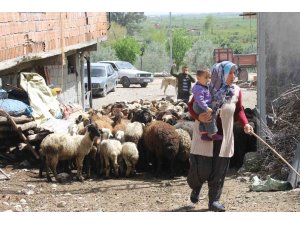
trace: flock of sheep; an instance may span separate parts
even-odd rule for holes
[[[187,111],[187,106],[184,102],[161,99],[156,101],[147,101],[143,100],[131,102],[119,102],[105,106],[100,111],[92,110],[86,113],[82,113],[73,124],[69,126],[69,134],[60,134],[56,133],[50,134],[43,140],[40,146],[40,152],[43,162],[40,169],[40,177],[45,166],[46,168],[48,182],[52,180],[50,176],[50,168],[57,182],[61,181],[57,174],[57,168],[59,161],[63,161],[67,163],[66,168],[70,168],[74,163],[76,167],[78,180],[83,181],[82,171],[85,166],[88,178],[91,173],[91,168],[94,170],[95,174],[109,178],[113,172],[114,177],[124,176],[128,177],[133,175],[136,171],[141,172],[152,170],[156,176],[160,176],[165,170],[170,177],[174,177],[176,172],[175,169],[182,171],[188,169],[188,160],[191,143],[192,129],[193,122]]]
[[[40,153],[44,163],[41,164],[40,173],[41,178],[44,166],[46,166],[47,177],[48,181],[51,181],[49,170],[51,169],[57,181],[61,181],[57,174],[56,168],[59,161],[65,161],[67,171],[74,163],[77,170],[77,176],[78,180],[83,181],[82,171],[84,166],[86,173],[86,177],[90,177],[92,169],[96,175],[108,178],[113,174],[115,177],[124,176],[129,177],[138,172],[154,172],[156,177],[166,173],[171,179],[178,173],[187,172],[189,165],[189,157],[194,120],[190,116],[188,112],[188,107],[184,102],[162,99],[153,101],[143,100],[129,102],[118,102],[102,107],[101,111],[91,110],[86,113],[82,113],[73,124],[69,126],[69,134],[62,135],[55,133],[48,135],[42,142],[40,148]],[[243,160],[245,152],[256,151],[256,140],[247,135],[240,129],[238,124],[234,124],[236,144],[235,151],[239,153],[232,160],[232,164],[241,167]]]

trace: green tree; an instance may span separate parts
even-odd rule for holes
[[[92,52],[91,55],[91,62],[94,62],[108,60],[118,60],[118,57],[117,57],[114,49],[110,46],[106,46],[102,44],[98,44],[98,47],[96,52]]]
[[[210,68],[212,65],[214,61],[213,60],[213,51],[215,48],[214,44],[209,40],[204,38],[200,38],[194,43],[192,47],[187,53],[184,60],[185,64],[189,66],[192,71],[196,71],[201,68]]]
[[[192,44],[192,40],[191,37],[188,36],[187,31],[186,31],[182,29],[175,29],[172,35],[172,50],[173,58],[177,66],[177,69],[179,69],[179,66],[182,65],[184,57],[187,51],[191,48]],[[170,52],[170,45],[168,40],[167,45],[167,51]]]
[[[137,55],[139,55],[141,52],[141,47],[140,45],[134,38],[130,37],[126,37],[126,38],[116,41],[113,47],[115,51],[117,56],[120,60],[127,61],[131,63],[134,63],[136,59]]]
[[[104,44],[110,45],[108,44],[112,44],[116,41],[120,39],[122,39],[127,36],[127,31],[126,27],[122,26],[119,24],[115,22],[113,22],[111,23],[111,27],[108,31],[107,36],[107,42]]]
[[[208,32],[210,28],[211,31],[211,34],[213,34],[213,33],[214,17],[210,15],[211,16],[207,16],[204,23],[204,29],[207,33]]]
[[[147,71],[156,72],[169,71],[169,58],[165,48],[164,49],[164,45],[158,42],[151,42],[150,44],[146,46],[145,51],[142,57],[142,64],[143,70]],[[138,56],[138,57],[135,63],[136,68],[142,69],[141,68],[141,56]]]
[[[111,15],[111,20],[121,25],[122,26],[126,27],[129,35],[133,35],[135,31],[139,31],[141,27],[140,28],[140,23],[146,20],[146,15],[145,17],[144,12],[112,12]]]

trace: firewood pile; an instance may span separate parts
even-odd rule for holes
[[[2,158],[7,158],[7,154],[11,151],[16,149],[21,151],[30,150],[35,158],[38,159],[39,155],[37,152],[37,147],[43,139],[43,138],[49,134],[49,131],[38,128],[37,124],[32,117],[28,117],[24,115],[16,117],[11,116],[6,112],[4,110],[0,110],[0,153]]]
[[[271,146],[275,148],[277,152],[291,164],[292,164],[294,157],[297,145],[300,141],[300,85],[295,87],[288,90],[282,94],[276,99],[272,101],[273,116],[272,114],[273,121],[269,128],[272,134],[269,138],[268,142]],[[263,151],[266,153],[266,157],[264,161],[263,168],[268,174],[278,179],[287,180],[290,170],[286,164],[285,164],[279,159],[269,150],[266,147]]]

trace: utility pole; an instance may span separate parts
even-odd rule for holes
[[[170,33],[170,65],[171,63],[170,67],[172,67],[173,63],[173,59],[172,48],[172,31],[171,16],[171,12],[169,13],[170,21],[169,25]]]

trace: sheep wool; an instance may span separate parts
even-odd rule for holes
[[[74,158],[76,159],[77,173],[77,178],[81,181],[83,181],[82,172],[83,161],[85,156],[89,153],[92,146],[95,138],[100,136],[100,134],[96,127],[90,124],[87,128],[85,135],[76,135],[72,136],[69,134],[64,134],[56,133],[50,134],[41,142],[40,151],[41,155],[45,157],[46,162],[46,166],[47,176],[48,181],[52,181],[49,172],[49,166],[54,174],[56,180],[60,182],[60,180],[57,175],[56,168],[59,160],[65,160]]]
[[[150,123],[146,126],[143,134],[145,145],[148,151],[152,152],[156,158],[157,164],[156,175],[158,175],[161,169],[163,158],[167,159],[170,163],[170,177],[174,177],[174,168],[175,158],[178,152],[179,146],[179,137],[173,126],[169,124],[162,121],[155,121]]]
[[[127,177],[133,174],[135,170],[135,167],[137,163],[139,158],[139,153],[136,144],[132,142],[125,142],[124,144],[123,142],[121,153],[122,157],[124,160],[127,168],[126,171],[126,177]]]

